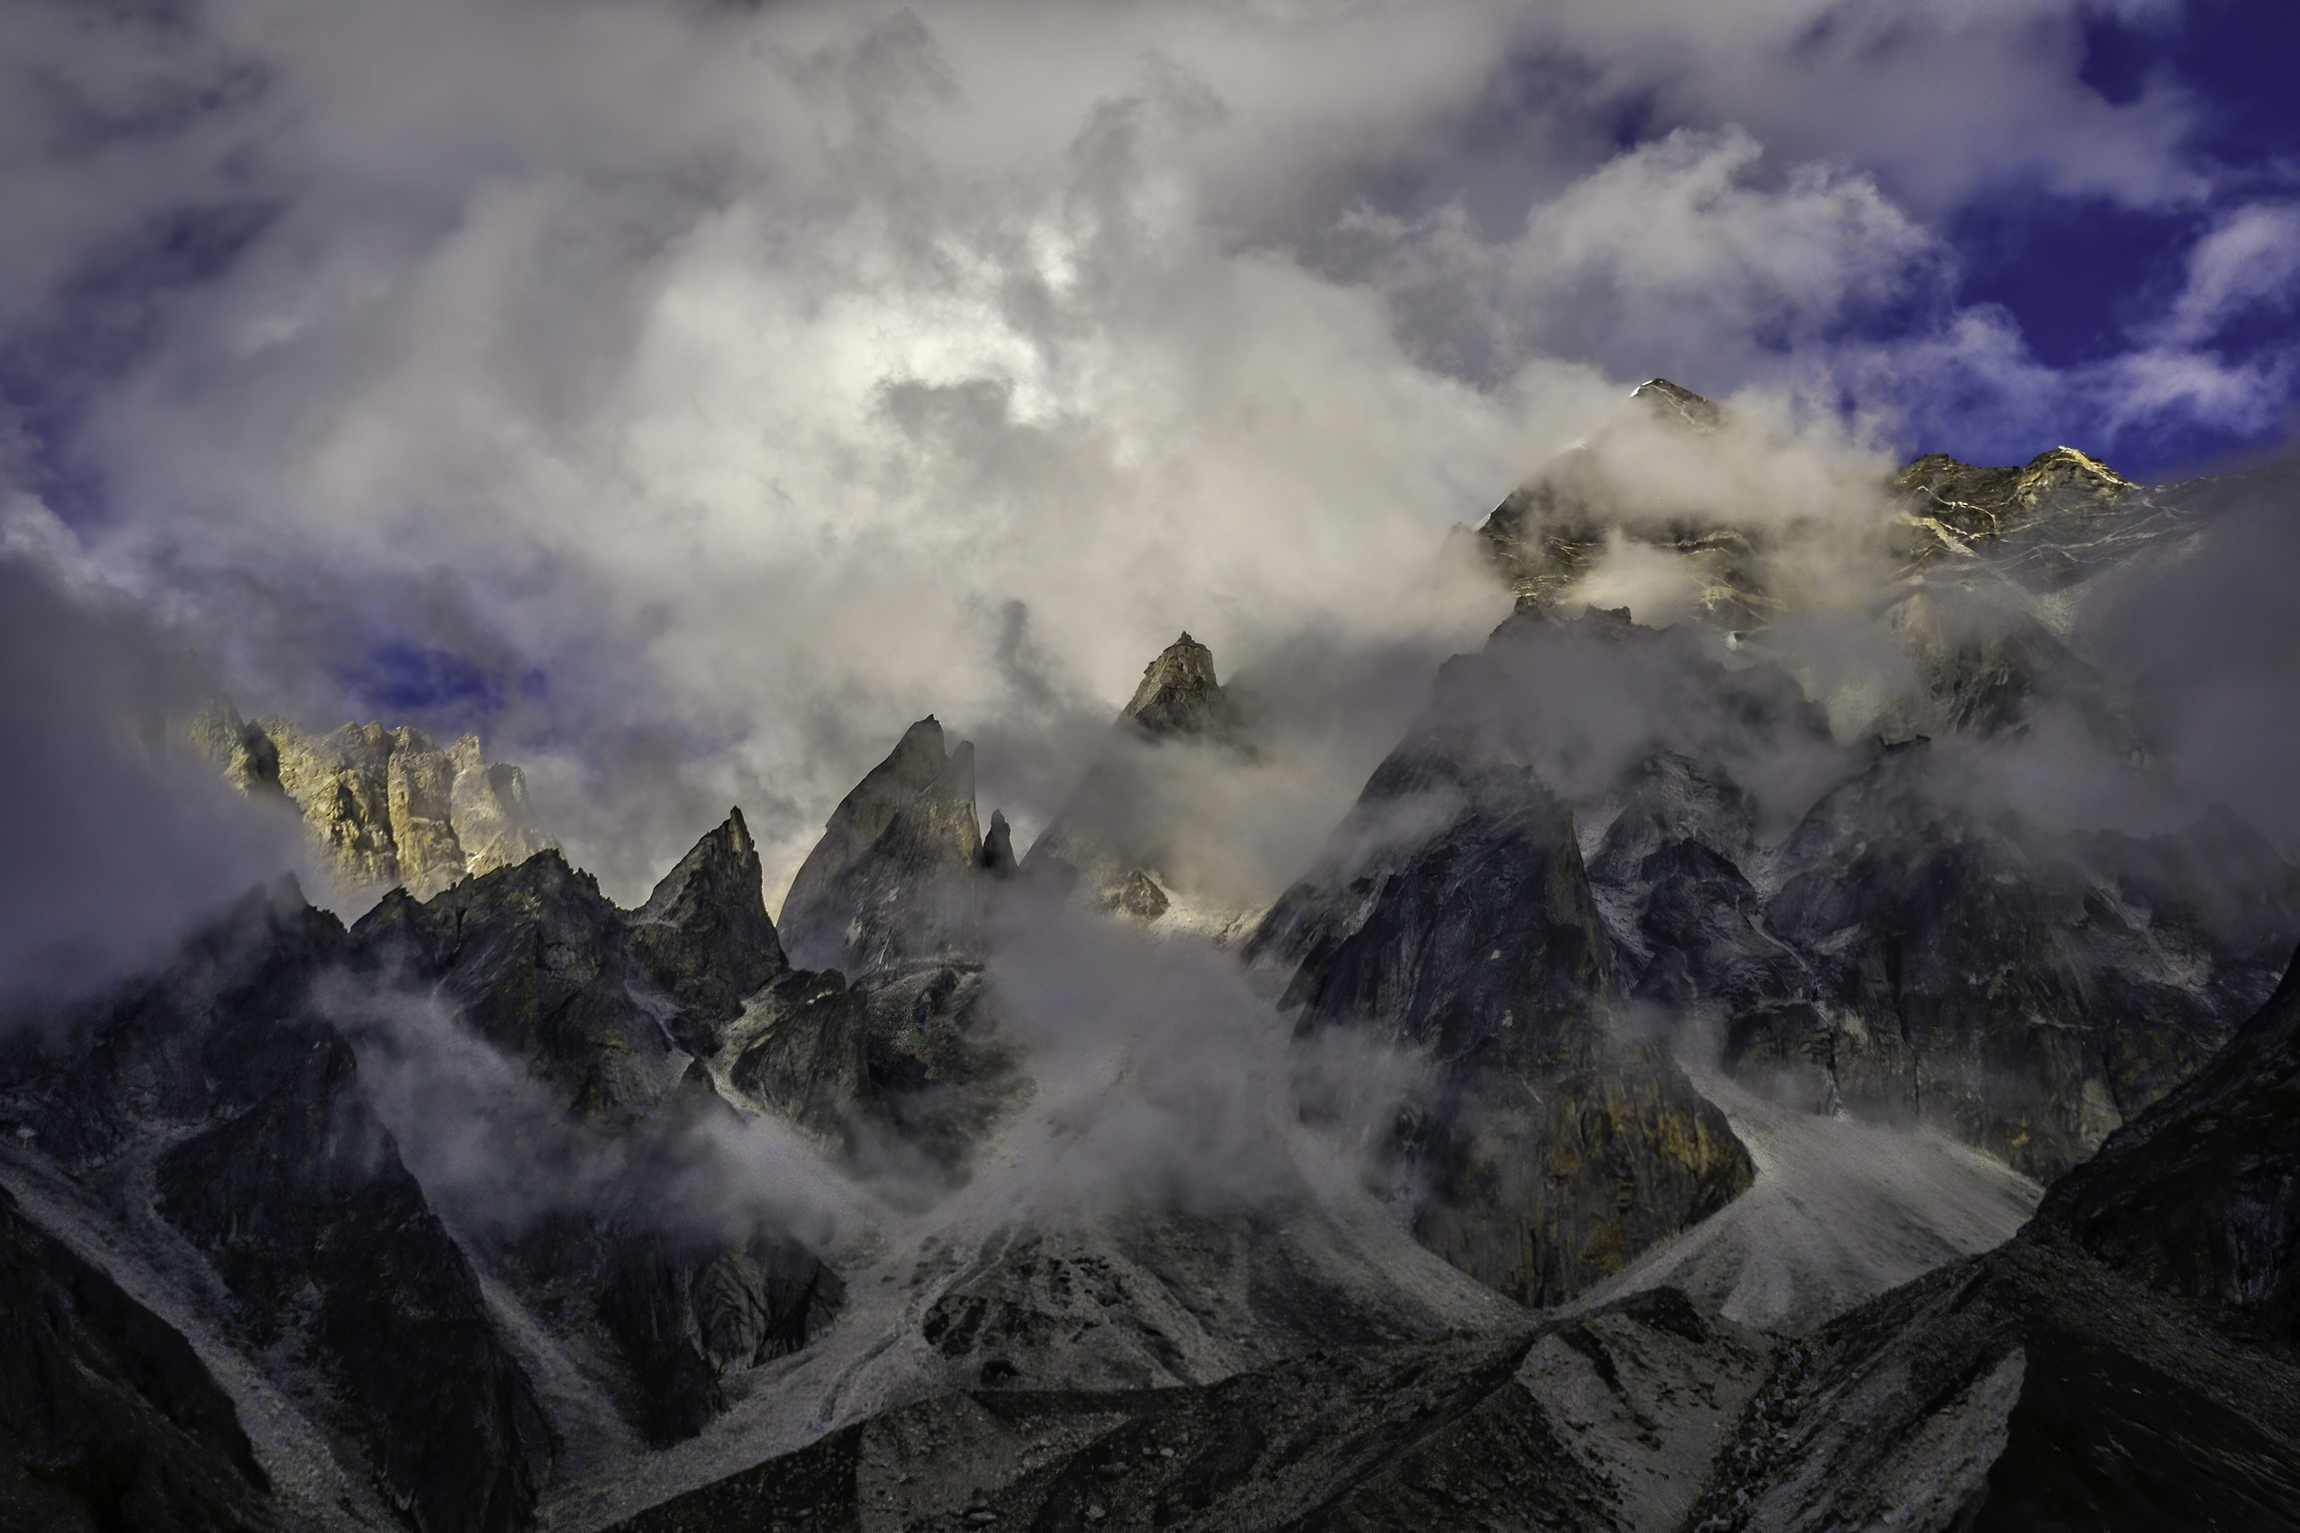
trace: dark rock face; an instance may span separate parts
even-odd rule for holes
[[[1803,744],[1775,725],[1773,750],[1734,749],[1741,725],[1794,715],[1795,703],[1763,700],[1758,666],[1730,670],[1685,633],[1585,621],[1649,663],[1635,673],[1585,665],[1557,684],[1663,700],[1650,759],[1609,786],[1585,783],[1564,794],[1578,814],[1616,813],[1589,864],[1593,892],[1632,995],[1671,1009],[1736,1073],[1822,1106],[1932,1125],[2049,1180],[2192,1070],[2265,995],[2300,925],[2293,868],[2225,811],[2179,835],[2059,834],[2003,807],[2003,794],[1974,779],[1987,740],[2014,741],[2046,719],[2073,721],[2107,758],[2131,760],[2143,744],[2112,687],[2010,593],[2060,587],[2198,522],[2170,496],[2163,505],[2080,454],[2059,451],[2022,470],[1977,470],[1945,459],[1923,460],[1894,492],[1915,509],[1883,620],[1920,685],[1879,719],[1918,736],[1882,752],[1839,749],[1814,719]],[[2083,554],[2059,574],[2029,567],[2046,547]],[[1535,620],[1558,593],[1544,586],[1521,602],[1520,624]],[[1777,792],[1782,766],[1806,772],[1808,798]],[[1534,489],[1560,495],[1580,470],[1566,462]],[[1736,659],[1764,651],[1763,633],[1736,632]],[[1593,483],[1581,502],[1593,517],[1614,512]]]
[[[1617,1268],[1640,1249],[1706,1216],[1749,1183],[1751,1164],[1718,1112],[1695,1094],[1664,1048],[1630,1030],[1614,954],[1582,863],[1571,812],[1551,793],[1506,730],[1494,726],[1489,699],[1518,644],[1540,641],[1547,630],[1503,627],[1485,655],[1451,661],[1427,718],[1375,773],[1323,865],[1279,901],[1249,944],[1248,959],[1294,966],[1282,1005],[1299,1008],[1298,1031],[1354,1026],[1424,1049],[1444,1074],[1443,1098],[1401,1133],[1400,1152],[1431,1187],[1416,1229],[1433,1250],[1526,1304],[1555,1303]]]
[[[122,1291],[115,1281],[23,1216],[15,1199],[0,1189],[0,1524],[13,1528],[75,1530],[145,1529],[202,1533],[281,1526],[269,1503],[271,1485],[256,1461],[233,1404],[184,1337]]]
[[[2284,1362],[2234,1344],[2077,1253],[2026,1236],[1999,1252],[1953,1265],[1879,1299],[1790,1350],[1783,1368],[1745,1415],[1726,1470],[1695,1510],[1695,1524],[1721,1530],[1882,1526],[2006,1530],[2052,1527],[2286,1529],[2300,1525],[2300,1377]]]
[[[826,1324],[840,1293],[837,1276],[771,1221],[683,1205],[672,1190],[716,1183],[712,1131],[739,1131],[741,1117],[711,1082],[715,1070],[750,1110],[774,1114],[838,1143],[867,1094],[865,1000],[837,975],[791,969],[763,905],[757,850],[738,811],[699,842],[628,916],[553,853],[463,883],[422,904],[395,894],[355,928],[354,945],[376,973],[399,967],[454,994],[474,1029],[546,1082],[601,1163],[619,1168],[590,1194],[590,1203],[526,1227],[475,1209],[466,1220],[478,1249],[531,1305],[600,1340],[613,1363],[608,1386],[645,1439],[659,1446],[695,1434],[734,1398],[732,1376],[796,1349]]]
[[[630,1113],[652,1104],[677,1078],[663,1026],[633,991],[645,969],[636,959],[627,918],[600,893],[596,882],[553,851],[459,884],[423,902],[397,889],[360,920],[352,936],[364,960],[376,966],[401,965],[409,980],[437,985],[459,1004],[467,1021],[485,1040],[530,1066],[577,1113],[592,1116]],[[681,946],[676,938],[660,938],[668,955]]]
[[[907,1151],[955,1176],[963,1177],[975,1146],[1030,1089],[1018,1051],[1000,1030],[997,1008],[981,963],[914,964],[877,975],[866,997],[866,1121],[889,1133]]]
[[[187,1124],[250,1105],[282,1071],[292,1068],[315,1025],[308,1006],[314,979],[344,959],[344,929],[333,915],[310,908],[290,879],[272,891],[253,891],[222,918],[191,936],[170,970],[132,982],[117,996],[85,1008],[54,1052],[19,1034],[0,1053],[0,1094],[46,1155],[70,1171],[86,1171],[116,1159],[156,1123]]]
[[[749,997],[743,1015],[726,1030],[721,1047],[730,1083],[754,1102],[828,1137],[839,1135],[849,1110],[869,1096],[867,998],[847,987],[836,973],[789,970]]]
[[[647,1442],[660,1447],[695,1435],[730,1403],[729,1384],[744,1372],[800,1349],[833,1320],[845,1292],[836,1273],[785,1231],[752,1220],[736,1230],[693,1209],[670,1215],[644,1201],[651,1190],[678,1185],[685,1175],[710,1174],[706,1129],[735,1124],[738,1116],[697,1067],[691,1070],[637,1143],[629,1198],[609,1216],[594,1218],[576,1237],[584,1259],[570,1262],[563,1246],[542,1276],[586,1275],[599,1325],[615,1345],[627,1371],[628,1414]]]
[[[2300,980],[2285,986],[2212,1065],[2115,1137],[2096,1161],[2058,1184],[2030,1229],[2000,1250],[1947,1265],[1800,1339],[1773,1339],[1718,1320],[1672,1289],[1655,1289],[1518,1334],[1325,1350],[1183,1389],[1050,1391],[1005,1385],[905,1405],[666,1502],[616,1526],[638,1533],[971,1524],[1060,1529],[1538,1528],[1743,1530],[1889,1526],[1928,1530],[2300,1528],[2300,1393],[2287,1281],[2297,1261],[2290,1227],[2262,1216],[2288,1207],[2296,1168],[2290,1090],[2300,1067]],[[930,1343],[974,1354],[979,1336],[1027,1322],[1024,1309],[968,1293],[929,1312]],[[2186,1196],[2200,1205],[2192,1220],[2153,1218]]]
[[[718,1533],[739,1528],[847,1528],[973,1524],[1059,1530],[1165,1527],[1239,1533],[1304,1528],[1535,1530],[1675,1527],[1745,1401],[1770,1370],[1771,1348],[1762,1338],[1704,1317],[1666,1290],[1537,1332],[1376,1348],[1331,1348],[1203,1387],[1092,1392],[1004,1389],[954,1395],[889,1412],[619,1523],[631,1533]]]
[[[357,1066],[343,1035],[313,1007],[313,984],[346,961],[343,928],[286,886],[247,897],[226,919],[192,939],[175,968],[138,984],[85,1021],[77,1066],[56,1072],[53,1061],[27,1061],[7,1084],[13,1113],[36,1127],[35,1143],[131,1219],[153,1207],[200,1250],[231,1295],[231,1326],[250,1352],[300,1354],[317,1363],[327,1382],[311,1405],[365,1455],[389,1493],[423,1530],[506,1530],[526,1526],[552,1456],[551,1439],[530,1386],[496,1330],[468,1261],[446,1232],[358,1091]]]
[[[157,1213],[216,1275],[229,1340],[260,1374],[295,1361],[289,1391],[374,1477],[412,1527],[492,1532],[529,1527],[556,1450],[545,1406],[506,1340],[481,1283],[483,1272],[539,1315],[553,1315],[645,1437],[690,1435],[745,1388],[739,1376],[810,1341],[840,1304],[839,1277],[770,1220],[689,1202],[720,1178],[715,1136],[742,1132],[741,1117],[710,1085],[718,1069],[751,1111],[783,1111],[834,1140],[868,1087],[865,1001],[834,976],[790,971],[761,902],[757,856],[738,814],[703,840],[636,914],[618,911],[554,852],[462,883],[424,903],[394,893],[352,935],[289,888],[255,896],[191,942],[177,964],[92,1010],[54,1051],[19,1036],[0,1071],[0,1101],[42,1157],[130,1226]],[[439,986],[480,1036],[529,1069],[563,1111],[553,1144],[596,1161],[580,1205],[535,1216],[457,1203],[452,1235],[367,1100],[355,1048],[385,1047],[357,1007],[338,1025],[327,997],[361,981],[384,990],[410,979]],[[134,1462],[108,1494],[133,1494]]]
[[[158,1207],[208,1255],[233,1293],[240,1322],[259,1351],[286,1341],[313,1349],[334,1377],[345,1425],[365,1445],[393,1494],[419,1529],[503,1533],[526,1526],[551,1456],[550,1435],[532,1387],[496,1333],[473,1273],[356,1090],[356,1063],[341,1037],[327,1031],[312,1038],[305,1058],[251,1108],[168,1149],[157,1164]]]
[[[1574,1460],[1513,1378],[1528,1343],[1519,1339],[1326,1356],[1204,1389],[1118,1397],[1004,1394],[924,1407],[854,1429],[794,1462],[776,1461],[622,1523],[632,1533],[710,1533],[757,1526],[858,1527],[862,1488],[890,1475],[891,1448],[912,1435],[974,1452],[1010,1478],[948,1508],[958,1518],[1053,1530],[1106,1526],[1244,1530],[1304,1526],[1399,1528],[1430,1522],[1463,1529],[1605,1527],[1603,1488]],[[1511,1481],[1541,1487],[1538,1509],[1506,1501],[1501,1486]],[[931,1461],[901,1466],[959,1480],[958,1465]],[[1448,1472],[1472,1463],[1486,1470],[1472,1478]],[[1052,1453],[1023,1444],[1059,1443]]]
[[[2053,837],[2003,810],[1984,817],[1966,806],[1935,751],[1921,743],[1885,753],[1862,776],[1821,800],[1785,846],[1782,889],[1764,907],[1765,924],[1805,958],[1821,1015],[1791,1007],[1737,1021],[1726,1054],[1732,1064],[1812,1062],[1855,1110],[1934,1123],[2045,1180],[2090,1154],[2109,1130],[2194,1070],[2267,990],[2262,943],[2300,940],[2300,904],[2291,891],[2292,871],[2269,853],[2212,909],[2185,908],[2174,890],[2210,886],[2183,876],[2195,838]],[[2232,834],[2218,819],[2199,833]]]
[[[631,941],[651,975],[700,1021],[720,1022],[739,1013],[747,997],[790,967],[760,895],[762,872],[757,849],[737,808],[718,829],[706,835],[659,884],[631,919]]]
[[[975,804],[973,747],[965,741],[945,755],[941,726],[931,717],[911,726],[893,752],[842,801],[795,878],[783,908],[782,939],[797,962],[858,977],[878,968],[969,954],[977,941],[985,851]]]
[[[2294,1361],[2300,1361],[2300,953],[2265,1006],[2204,1066],[2054,1185],[2039,1212],[2039,1222],[2060,1229],[2091,1254],[2154,1289],[2231,1313]]]
[[[1840,1319],[1798,1348],[1746,1413],[1728,1468],[1698,1509],[1717,1529],[1873,1525],[1889,1512],[1910,1526],[2017,1530],[2053,1526],[2107,1528],[2300,1528],[2300,1367],[2295,1354],[2300,1232],[2292,1211],[2300,1160],[2293,1090],[2299,1071],[2300,987],[2290,979],[2214,1060],[2050,1188],[2035,1220],[2005,1248],[1934,1272]]]
[[[598,1304],[602,1319],[629,1359],[640,1392],[636,1423],[648,1441],[661,1446],[693,1436],[727,1405],[720,1381],[732,1370],[754,1368],[802,1348],[830,1322],[844,1294],[836,1275],[795,1241],[762,1231],[738,1247],[711,1240],[650,1242],[624,1249],[606,1279]]]

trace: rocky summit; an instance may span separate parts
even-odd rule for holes
[[[919,719],[835,807],[772,918],[753,824],[731,808],[626,909],[542,832],[518,771],[405,726],[310,734],[215,702],[175,731],[242,792],[294,802],[344,885],[382,894],[349,928],[287,878],[213,914],[165,960],[0,1038],[0,1528],[724,1532],[770,1529],[1637,1530],[2300,1529],[2300,870],[2236,812],[2173,793],[2146,690],[2087,643],[2085,614],[2115,579],[2210,544],[2238,488],[2140,485],[2069,447],[2001,468],[1932,456],[1809,499],[1731,491],[1757,423],[1659,378],[1496,506],[1475,541],[1510,616],[1449,662],[1327,839],[1267,908],[1209,923],[1191,878],[1192,795],[1230,775],[1301,768],[1189,633],[1158,654],[1019,857],[1006,814],[977,807],[975,746]],[[2023,785],[2074,755],[2148,813],[2090,817]]]
[[[1153,924],[1174,910],[1177,898],[1198,897],[1184,845],[1199,774],[1259,761],[1249,709],[1218,681],[1212,650],[1184,632],[1145,667],[1141,681],[1075,788],[1030,847],[1020,866],[1029,875],[1054,885],[1089,908]]]
[[[469,876],[514,864],[558,844],[542,827],[519,767],[485,761],[478,736],[465,734],[443,750],[420,728],[348,724],[319,737],[278,716],[247,723],[227,698],[218,697],[176,727],[176,735],[220,770],[227,781],[250,796],[286,797],[302,814],[316,865],[356,897],[402,886],[419,895],[433,894]]]

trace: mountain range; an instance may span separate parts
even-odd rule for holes
[[[2085,657],[2078,618],[2107,579],[2210,541],[2240,485],[2141,486],[2069,447],[2002,469],[1919,457],[1847,532],[1785,489],[1777,513],[1729,518],[1702,500],[1745,428],[1715,403],[1656,378],[1618,419],[1507,495],[1469,541],[1516,606],[1479,650],[1451,658],[1312,866],[1253,909],[1205,879],[1192,786],[1280,759],[1256,698],[1187,633],[1154,658],[1067,802],[1020,855],[1004,814],[979,818],[974,747],[925,717],[845,796],[770,918],[758,844],[736,808],[627,910],[564,857],[511,766],[380,723],[317,736],[213,702],[176,731],[243,792],[292,800],[339,880],[390,891],[348,927],[287,879],[218,914],[174,958],[0,1042],[0,1526],[68,1529],[1209,1529],[2282,1528],[2300,1524],[2300,874],[2225,806],[2194,804],[2149,833],[2064,822],[2005,786],[2000,764],[2047,745],[2158,782],[2146,688]]]

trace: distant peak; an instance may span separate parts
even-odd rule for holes
[[[1145,667],[1141,682],[1122,714],[1156,737],[1195,736],[1228,737],[1238,727],[1234,709],[1218,682],[1211,650],[1185,632]]]
[[[1700,433],[1713,432],[1723,424],[1723,409],[1714,402],[1664,378],[1655,377],[1641,384],[1631,395],[1632,400],[1643,403],[1659,419],[1671,425],[1681,425]]]

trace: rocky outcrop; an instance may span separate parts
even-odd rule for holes
[[[111,1277],[25,1217],[14,1197],[0,1189],[0,1526],[28,1529],[148,1529],[184,1533],[236,1533],[284,1526],[270,1504],[271,1483],[257,1462],[232,1401],[183,1336],[125,1293]]]
[[[2097,1154],[2054,1183],[2039,1211],[2039,1224],[2062,1232],[2091,1255],[2150,1288],[2214,1311],[2300,1364],[2300,952],[2296,952],[2278,989],[2207,1064],[2110,1138]]]
[[[1155,1527],[1245,1533],[1309,1527],[1623,1530],[1676,1527],[1746,1401],[1771,1370],[1770,1342],[1703,1316],[1680,1297],[1663,1291],[1541,1330],[1385,1347],[1332,1347],[1205,1386],[1149,1391],[984,1390],[903,1406],[618,1523],[628,1533],[723,1533],[746,1527],[924,1526],[938,1520],[1051,1529]]]
[[[1750,1162],[1718,1112],[1694,1093],[1663,1045],[1630,1027],[1621,975],[1583,866],[1572,815],[1488,707],[1515,650],[1546,631],[1505,625],[1483,655],[1449,661],[1428,714],[1375,773],[1321,867],[1281,899],[1247,945],[1248,960],[1292,967],[1281,1005],[1298,1009],[1297,1032],[1354,1026],[1426,1054],[1442,1073],[1442,1094],[1401,1126],[1396,1153],[1428,1187],[1416,1230],[1433,1250],[1526,1304],[1553,1304],[1613,1272],[1643,1248],[1711,1214],[1750,1182]]]
[[[837,1275],[771,1219],[721,1204],[715,1191],[730,1172],[722,1152],[745,1132],[742,1110],[772,1115],[840,1145],[867,1104],[865,1000],[835,974],[792,970],[763,903],[758,855],[739,810],[697,842],[634,913],[619,910],[554,851],[470,880],[423,902],[395,891],[353,929],[354,956],[386,982],[420,982],[455,1000],[466,1023],[547,1086],[571,1142],[607,1170],[575,1200],[528,1220],[475,1209],[464,1221],[478,1250],[531,1305],[565,1317],[609,1359],[607,1387],[641,1436],[658,1446],[693,1435],[741,1393],[741,1375],[801,1346],[827,1323],[840,1295]]]
[[[878,1101],[868,1066],[870,1037],[867,997],[848,987],[836,972],[787,970],[745,999],[743,1012],[720,1033],[716,1058],[724,1062],[725,1080],[746,1100],[830,1140],[840,1140],[851,1127],[850,1117],[861,1104]]]
[[[730,1220],[720,1209],[682,1208],[665,1191],[717,1179],[713,1132],[739,1131],[740,1117],[697,1066],[630,1140],[629,1163],[621,1181],[578,1226],[516,1251],[539,1289],[579,1290],[618,1355],[626,1414],[645,1440],[659,1447],[694,1436],[739,1396],[745,1373],[805,1347],[836,1316],[845,1292],[837,1274],[789,1233],[765,1220]]]
[[[2300,1225],[2294,1217],[2300,1146],[2291,1132],[2300,992],[2290,979],[2214,1060],[2049,1189],[2034,1221],[2004,1249],[1943,1268],[1852,1313],[1796,1348],[1744,1417],[1725,1471],[1696,1510],[1710,1528],[1896,1525],[1927,1529],[2300,1528],[2300,1302]]]
[[[735,813],[674,868],[639,912],[620,912],[554,852],[465,881],[425,902],[396,890],[350,934],[288,884],[250,899],[190,943],[175,965],[94,1006],[57,1040],[13,1036],[0,1063],[0,1104],[22,1145],[126,1228],[173,1228],[223,1296],[221,1327],[242,1368],[273,1377],[371,1472],[411,1527],[496,1532],[528,1527],[555,1453],[549,1407],[506,1341],[499,1306],[551,1315],[640,1435],[662,1443],[693,1432],[748,1388],[749,1374],[811,1341],[840,1305],[839,1277],[785,1230],[722,1189],[750,1113],[784,1114],[835,1144],[868,1091],[865,1003],[836,977],[790,970],[763,907],[755,847]],[[388,1070],[408,1069],[394,1015],[441,1001],[478,1036],[531,1071],[546,1095],[520,1146],[491,1146],[480,1122],[440,1122],[429,1101],[391,1093],[420,1136],[477,1132],[450,1152],[443,1215],[405,1165],[362,1080],[363,1049]],[[450,1162],[527,1155],[550,1183],[504,1202]]]
[[[243,720],[229,699],[218,695],[193,715],[176,723],[177,736],[197,755],[213,763],[235,789],[250,796],[283,794],[278,747],[262,728]]]
[[[630,920],[631,941],[651,976],[688,1010],[696,1023],[724,1021],[740,1012],[747,997],[790,968],[761,896],[762,869],[756,846],[737,808],[725,823],[698,842],[658,885]]]
[[[363,1457],[416,1528],[494,1533],[526,1526],[552,1456],[551,1440],[531,1387],[496,1328],[473,1272],[367,1105],[347,1039],[315,1006],[314,986],[346,961],[345,932],[332,915],[309,908],[291,882],[252,895],[189,942],[173,966],[92,1007],[56,1045],[69,1061],[26,1049],[0,1075],[0,1090],[26,1141],[129,1227],[162,1219],[189,1240],[228,1297],[228,1330],[248,1356],[302,1357],[316,1368],[279,1381]]]
[[[301,1061],[248,1110],[169,1147],[156,1162],[156,1205],[209,1258],[233,1295],[235,1314],[252,1351],[310,1352],[329,1374],[336,1419],[363,1446],[412,1524],[426,1533],[510,1533],[527,1525],[552,1456],[550,1433],[532,1386],[498,1333],[473,1270],[401,1163],[395,1145],[359,1095],[352,1050],[333,1030],[314,1030]]]
[[[1154,739],[1200,739],[1233,744],[1241,743],[1244,716],[1235,699],[1223,691],[1216,676],[1211,649],[1193,639],[1186,631],[1148,664],[1135,693],[1120,716]]]
[[[175,728],[186,745],[215,764],[229,783],[249,795],[283,794],[301,809],[318,863],[352,893],[403,886],[422,899],[474,874],[517,863],[558,844],[540,825],[518,766],[486,763],[477,735],[463,735],[443,751],[419,728],[347,724],[330,734],[315,737],[278,715],[246,723],[228,699],[218,696]]]
[[[2026,585],[2045,590],[2068,584],[2097,568],[2095,543],[2106,527],[2122,519],[2140,487],[2077,449],[2062,446],[2048,450],[2021,467],[1973,466],[1942,453],[1920,456],[1901,471],[1894,485],[1909,504],[1908,520],[1917,533],[1910,556],[1921,563],[1987,555],[1991,564]]]
[[[2141,549],[2194,531],[2210,508],[2179,493],[2146,491],[2081,453],[2057,448],[2018,468],[1980,468],[1933,454],[1879,492],[1899,513],[1898,541],[1876,574],[1876,631],[1897,649],[1914,686],[1858,706],[1829,694],[1838,734],[1850,720],[1893,746],[1838,747],[1817,727],[1795,749],[1737,750],[1732,714],[1697,693],[1751,698],[1752,659],[1769,653],[1776,591],[1763,536],[1710,517],[1711,545],[1623,500],[1609,473],[1603,434],[1560,458],[1488,520],[1487,545],[1521,592],[1520,623],[1551,615],[1611,538],[1642,542],[1698,570],[1708,622],[1660,633],[1621,620],[1590,628],[1644,659],[1633,669],[1575,661],[1546,684],[1622,690],[1628,715],[1672,714],[1642,766],[1609,784],[1585,782],[1569,797],[1578,815],[1612,819],[1590,862],[1593,891],[1633,995],[1667,1008],[1736,1072],[1810,1103],[1936,1127],[2049,1180],[2205,1059],[2266,993],[2281,955],[2300,934],[2300,876],[2231,815],[2175,837],[2053,834],[2005,807],[1966,742],[2014,739],[2049,724],[2116,763],[2144,763],[2149,743],[2114,685],[2065,640],[2069,589]],[[1698,454],[1732,423],[1655,385],[1611,432],[1653,431],[1661,448]],[[1785,768],[1813,784],[1792,829],[1778,780]],[[2214,857],[2172,850],[2208,834],[2227,843]]]
[[[469,876],[518,863],[557,844],[538,825],[519,768],[485,763],[476,736],[464,736],[443,752],[418,728],[346,725],[326,736],[312,737],[282,718],[266,717],[259,726],[278,747],[281,786],[302,809],[315,844],[344,880],[354,886],[401,886],[424,898]]]
[[[2046,1181],[2090,1154],[2108,1132],[2188,1076],[2267,993],[2275,955],[2300,937],[2300,878],[2261,842],[2247,879],[2235,855],[2204,875],[2205,860],[2176,851],[2196,835],[2153,838],[2050,836],[2011,811],[1978,809],[1949,764],[1923,743],[1885,752],[1860,777],[1821,800],[1785,845],[1780,890],[1764,906],[1764,926],[1803,955],[1816,1005],[1742,1011],[1730,1026],[1725,1057],[1737,1069],[1807,1060],[1854,1111],[1935,1125]]]
[[[681,1069],[674,1037],[646,995],[647,967],[633,948],[630,923],[587,874],[576,872],[555,850],[464,882],[423,901],[403,889],[393,891],[353,928],[352,939],[363,963],[376,974],[437,988],[457,1005],[465,1022],[491,1045],[527,1065],[571,1111],[591,1117],[625,1116],[653,1105],[676,1083]]]
[[[946,753],[940,724],[930,716],[910,727],[892,753],[843,799],[786,894],[779,929],[794,960],[808,967],[836,969],[857,979],[877,969],[971,955],[977,944],[986,855],[975,804],[973,746],[965,741]]]
[[[981,1525],[1271,1530],[1321,1526],[1723,1530],[1891,1526],[1918,1530],[2300,1528],[2300,1382],[2290,1322],[2292,1137],[2288,1132],[2300,987],[2287,986],[2208,1069],[2113,1139],[2092,1166],[2061,1181],[2027,1230],[1999,1250],[1954,1262],[1805,1335],[1776,1338],[1719,1320],[1675,1289],[1653,1288],[1539,1323],[1438,1340],[1331,1346],[1181,1388],[1034,1388],[991,1364],[1023,1357],[1048,1305],[1119,1288],[1136,1273],[1060,1257],[1034,1243],[1000,1273],[1036,1287],[957,1285],[926,1312],[930,1344],[984,1363],[980,1383],[869,1417],[614,1524],[633,1533],[711,1533],[755,1526]]]

